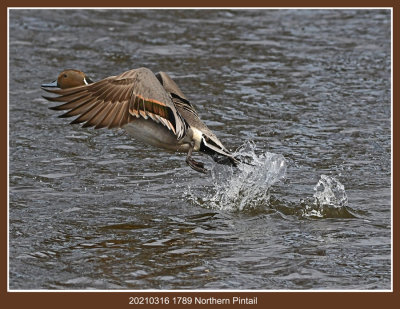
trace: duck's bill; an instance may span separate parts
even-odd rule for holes
[[[54,81],[50,83],[46,83],[41,85],[42,88],[59,88],[59,87],[56,79],[55,81]]]

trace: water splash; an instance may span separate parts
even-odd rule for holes
[[[339,182],[336,178],[327,176],[322,174],[320,180],[314,188],[315,194],[314,192],[314,197],[317,204],[325,206],[331,206],[336,208],[341,207],[347,206],[348,200],[347,195],[345,191],[344,185]]]
[[[308,197],[297,202],[288,201],[284,196],[270,196],[270,188],[286,176],[286,161],[282,155],[266,152],[257,155],[257,147],[252,141],[245,143],[234,155],[249,164],[241,164],[236,168],[228,168],[222,165],[215,164],[211,170],[211,183],[208,187],[194,188],[188,187],[185,196],[195,204],[212,209],[238,212],[259,210],[263,211],[268,210],[277,211],[282,214],[316,219],[325,218],[356,218],[348,204],[348,200],[344,185],[333,176],[322,175],[314,188],[314,193],[312,197]]]
[[[284,156],[267,152],[259,155],[256,154],[256,145],[252,142],[246,142],[234,155],[244,160],[250,164],[241,164],[236,168],[227,169],[225,166],[215,165],[211,171],[212,181],[211,190],[207,190],[201,197],[189,189],[188,193],[196,203],[213,209],[233,211],[242,211],[255,209],[261,207],[265,208],[268,204],[270,196],[269,190],[271,186],[284,177],[286,173],[286,164]]]
[[[333,177],[322,174],[320,179],[314,188],[313,203],[305,203],[302,212],[302,216],[306,217],[323,218],[351,218],[355,217],[348,209],[348,200],[344,185],[340,183],[340,181]]]

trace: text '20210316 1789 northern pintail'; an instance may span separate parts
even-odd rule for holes
[[[156,74],[146,68],[131,69],[117,76],[111,76],[94,83],[86,74],[80,71],[71,69],[63,71],[54,82],[41,85],[43,90],[59,95],[54,97],[43,97],[49,101],[62,102],[63,104],[50,108],[54,110],[68,110],[58,117],[66,117],[79,116],[70,123],[84,123],[82,127],[109,128],[122,128],[131,136],[148,144],[171,151],[187,153],[186,162],[190,167],[199,172],[207,173],[203,163],[196,161],[192,158],[192,152],[196,151],[208,154],[218,163],[236,166],[240,162],[223,145],[213,132],[201,121],[196,111],[177,85],[166,72],[160,72]]]

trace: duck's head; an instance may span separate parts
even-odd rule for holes
[[[40,85],[42,86],[40,87],[49,88],[53,88],[55,87],[63,89],[75,87],[85,85],[87,85],[94,82],[83,72],[78,70],[70,69],[69,69],[62,72],[61,72],[56,80],[50,83]]]

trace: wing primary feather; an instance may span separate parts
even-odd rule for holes
[[[60,118],[64,118],[69,117],[80,115],[86,112],[97,104],[101,103],[95,99],[97,98],[92,98],[92,99],[82,104],[59,116]]]
[[[43,90],[50,93],[61,95],[67,95],[78,92],[82,91],[82,89],[86,89],[85,86],[81,86],[72,88],[64,89],[51,89],[42,87]]]
[[[77,118],[71,122],[71,124],[80,123],[88,121],[94,115],[103,107],[102,101],[96,101],[88,110],[83,113]]]
[[[70,102],[78,100],[89,95],[88,91],[85,89],[84,89],[81,91],[70,94],[63,95],[56,97],[45,98],[48,99],[49,101],[56,102]]]
[[[110,93],[112,93],[114,89],[111,87],[106,87],[108,86],[107,84],[104,88],[98,89],[95,93],[94,91],[93,96],[95,96],[100,100],[108,101],[107,97],[108,97]]]
[[[118,102],[109,113],[107,116],[107,119],[103,120],[103,122],[109,129],[117,127],[120,119],[118,119],[118,117],[120,114],[124,106],[124,102]]]
[[[112,104],[112,103],[107,102],[103,102],[101,105],[101,106],[97,111],[90,114],[91,116],[82,127],[90,127],[95,126],[100,123],[109,110]]]
[[[77,100],[70,101],[64,104],[52,107],[50,107],[50,109],[55,110],[70,110],[78,107],[85,104],[89,101],[91,100],[90,95],[86,94],[86,95],[76,99]]]
[[[98,129],[103,128],[108,126],[111,117],[114,117],[115,111],[116,110],[117,110],[119,106],[119,102],[115,102],[117,103],[110,103],[108,104],[108,108],[103,110],[101,113],[101,120],[100,118],[100,114],[98,118],[100,119],[97,123],[95,127],[95,129]]]

